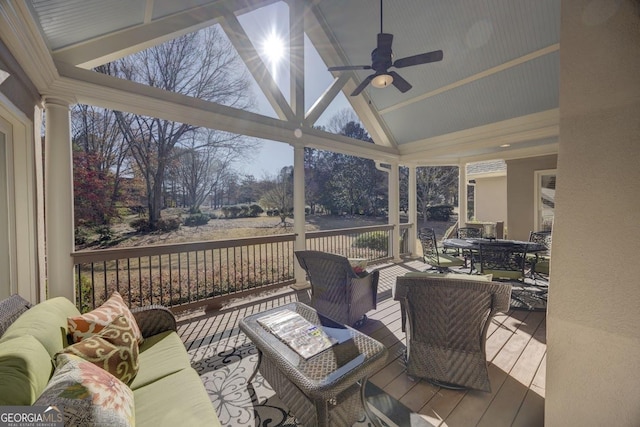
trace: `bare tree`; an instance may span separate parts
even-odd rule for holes
[[[264,193],[260,201],[260,204],[268,209],[277,209],[282,225],[286,227],[286,218],[291,216],[293,212],[293,166],[288,166],[281,169],[280,173],[272,179],[272,188]]]
[[[197,98],[247,110],[252,104],[246,73],[237,54],[228,41],[214,26],[188,34],[114,62],[97,70],[119,77]],[[219,142],[218,138],[202,138],[197,135],[200,129],[192,125],[126,113],[116,112],[117,119],[132,156],[145,181],[148,198],[149,224],[154,229],[161,214],[163,182],[170,164],[177,156],[176,148],[187,146],[195,140],[203,143],[201,150],[210,143]],[[238,144],[245,143],[241,138],[231,138]]]
[[[239,157],[248,149],[254,146],[254,140],[241,136],[211,130],[204,132],[197,132],[181,152],[176,163],[178,181],[185,192],[185,198],[191,212],[195,213],[206,200],[229,174],[235,160]]]

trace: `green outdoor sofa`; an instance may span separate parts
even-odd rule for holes
[[[110,421],[79,423],[86,425],[106,425],[167,426],[220,426],[215,410],[199,376],[191,366],[187,351],[176,331],[175,319],[169,310],[155,306],[151,308],[131,311],[144,340],[136,349],[138,363],[137,372],[127,386],[119,381],[120,387],[103,388],[103,399],[119,402],[124,401],[124,397],[116,394],[128,395],[131,402],[128,421]],[[14,303],[22,298],[14,296],[12,305],[0,300],[0,408],[9,405],[34,405],[51,404],[41,399],[47,394],[46,387],[53,384],[60,367],[54,365],[56,354],[69,346],[67,318],[81,315],[76,306],[67,299],[60,297],[51,299],[31,307],[26,304],[17,311]],[[63,366],[88,365],[100,375],[112,376],[103,369],[73,355],[65,358],[72,361]],[[96,403],[95,393],[73,398],[87,405]],[[89,412],[85,407],[81,414]]]

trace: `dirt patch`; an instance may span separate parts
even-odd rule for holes
[[[293,219],[287,219],[286,226],[282,224],[279,218],[264,215],[256,218],[212,219],[205,225],[193,227],[181,226],[179,230],[166,233],[158,233],[144,234],[136,233],[128,224],[134,217],[128,219],[113,227],[114,235],[110,248],[132,247],[162,244],[231,239],[249,237],[257,237],[293,233]],[[381,225],[387,224],[387,219],[359,216],[345,216],[307,215],[305,227],[306,231],[328,230],[357,227]],[[429,221],[425,223],[420,222],[420,227],[434,228],[439,240],[455,221]],[[85,249],[99,249],[99,245],[90,245]]]

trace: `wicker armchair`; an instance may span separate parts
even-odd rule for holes
[[[415,275],[397,277],[394,299],[399,301],[406,316],[407,375],[424,378],[439,386],[450,388],[468,388],[486,391],[491,391],[488,373],[485,348],[486,335],[491,319],[497,312],[508,310],[510,305],[511,285],[493,282],[471,276],[429,274]]]
[[[379,276],[378,271],[356,274],[350,264],[348,259],[342,256],[318,251],[295,251],[299,263],[306,272],[311,288],[312,295],[310,305],[320,313],[338,322],[358,327],[362,325],[366,319],[366,313],[376,308],[377,302],[377,291]]]

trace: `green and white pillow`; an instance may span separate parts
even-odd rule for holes
[[[135,425],[134,397],[132,391],[127,385],[105,370],[73,354],[60,354],[57,358],[58,365],[49,383],[34,405],[55,406],[63,410],[65,425],[80,427],[88,426],[129,427]]]

